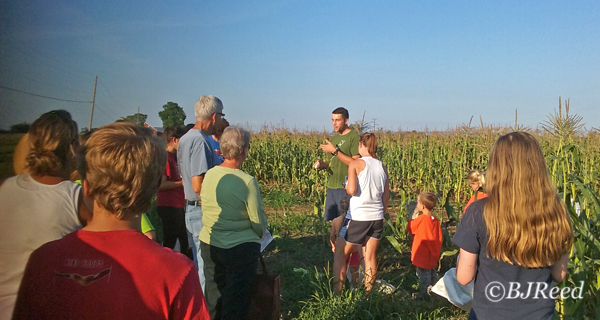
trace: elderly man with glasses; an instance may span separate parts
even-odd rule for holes
[[[202,210],[200,196],[204,179],[205,173],[220,162],[208,139],[208,135],[212,134],[215,124],[224,116],[223,112],[223,105],[220,99],[214,96],[206,96],[202,95],[195,105],[195,113],[196,121],[194,127],[191,129],[180,139],[177,151],[178,166],[183,180],[185,198],[187,206],[186,209],[186,226],[193,238],[192,242],[194,261],[198,269],[200,281],[203,291],[205,287],[205,278],[203,268],[203,262],[201,254],[199,235],[202,228]]]

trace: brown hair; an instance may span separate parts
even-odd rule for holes
[[[79,135],[79,141],[80,145],[84,145],[91,136],[97,129],[98,128],[93,128],[93,129],[85,131]]]
[[[185,133],[185,129],[180,127],[166,127],[163,132],[162,137],[165,141],[168,144],[173,138],[178,139],[182,137]]]
[[[343,107],[338,107],[332,111],[332,114],[338,114],[342,115],[343,119],[349,119],[349,113],[347,109]]]
[[[489,256],[498,260],[528,268],[538,268],[554,265],[571,247],[573,242],[572,227],[564,205],[560,199],[549,175],[541,148],[536,139],[530,134],[523,132],[513,132],[500,137],[492,146],[488,164],[486,188],[489,196],[484,208],[484,219],[489,236],[486,252]]]
[[[75,153],[77,151],[72,148],[78,146],[78,127],[76,122],[72,120],[70,113],[64,110],[54,110],[40,116],[31,126],[29,132],[29,152],[25,159],[28,169],[31,174],[43,176],[59,176],[62,172],[74,170],[76,162]]]
[[[360,136],[360,140],[359,140],[367,149],[371,157],[376,158],[377,158],[377,139],[374,133],[365,133]]]
[[[152,137],[140,127],[132,123],[126,122],[120,122],[100,127],[80,149],[78,156],[78,169],[82,180],[87,180],[89,185],[89,194],[100,205],[109,211],[114,213],[119,219],[129,218],[140,214],[150,209],[152,199],[156,193],[160,184],[167,158],[163,143],[156,137]]]
[[[231,125],[229,123],[226,119],[222,118],[216,124],[214,130],[214,135],[218,138],[216,139],[220,139],[225,129]]]
[[[437,199],[434,193],[430,192],[421,192],[418,197],[418,200],[429,210],[433,210],[436,204],[437,200]]]
[[[190,130],[195,126],[195,123],[189,123],[191,124],[187,124],[184,128],[184,134],[188,132]]]
[[[352,196],[348,195],[342,198],[339,203],[339,210],[340,210],[339,214],[344,216],[346,215],[350,205],[350,200]]]

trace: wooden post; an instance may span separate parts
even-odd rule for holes
[[[92,123],[94,108],[95,103],[95,99],[97,83],[97,77],[98,79],[97,75],[95,78],[95,82],[93,94],[93,97],[91,111],[90,120],[88,130],[91,130],[92,128]]]

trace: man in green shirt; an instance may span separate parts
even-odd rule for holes
[[[325,206],[324,219],[326,221],[332,220],[341,215],[345,215],[345,212],[340,212],[339,207],[340,201],[348,195],[344,187],[344,183],[348,174],[348,164],[354,160],[359,158],[358,147],[360,138],[357,132],[348,127],[349,117],[348,109],[340,107],[332,111],[332,123],[334,130],[334,135],[319,147],[325,152],[333,155],[329,163],[318,160],[313,164],[313,168],[318,169],[322,169],[331,168],[333,174],[328,180]]]

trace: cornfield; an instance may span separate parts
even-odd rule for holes
[[[516,129],[481,125],[480,129],[464,126],[448,132],[426,134],[413,132],[402,133],[376,132],[379,144],[378,156],[388,168],[391,188],[395,196],[393,215],[398,223],[404,215],[404,202],[414,199],[420,191],[436,192],[441,204],[446,204],[441,211],[445,221],[456,220],[456,212],[461,212],[472,192],[465,179],[467,173],[473,169],[485,170],[491,146],[498,136]],[[576,287],[584,280],[584,299],[573,300],[569,298],[557,301],[558,314],[567,319],[574,318],[593,317],[600,312],[600,223],[600,181],[599,177],[600,149],[600,135],[592,131],[584,135],[573,132],[566,134],[552,126],[561,125],[550,121],[541,130],[527,130],[536,136],[543,149],[551,176],[569,211],[574,229],[575,243],[571,255],[567,279],[560,286]],[[250,154],[242,169],[255,177],[267,188],[271,185],[286,186],[289,191],[310,200],[314,205],[316,215],[320,216],[326,189],[327,173],[312,169],[312,165],[317,158],[328,161],[330,156],[323,153],[318,147],[329,134],[314,132],[293,132],[283,129],[264,129],[252,135]]]

